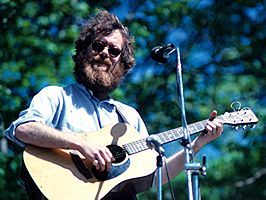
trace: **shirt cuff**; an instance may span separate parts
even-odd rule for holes
[[[4,131],[4,136],[15,143],[19,146],[23,148],[25,148],[26,144],[18,139],[16,138],[15,133],[16,128],[21,124],[29,122],[38,122],[43,123],[43,119],[42,119],[38,117],[23,117],[19,118],[11,124],[9,128]]]

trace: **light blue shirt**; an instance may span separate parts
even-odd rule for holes
[[[87,91],[83,85],[79,84],[72,84],[66,87],[52,86],[45,87],[36,95],[34,96],[28,109],[21,112],[18,119],[11,124],[9,128],[5,132],[5,136],[20,146],[25,147],[24,143],[18,140],[15,136],[15,130],[17,126],[23,123],[30,122],[30,121],[39,122],[64,132],[74,132],[87,133],[96,131],[108,125],[120,122],[128,123],[136,129],[139,133],[148,135],[146,127],[138,112],[133,108],[110,98],[104,101],[100,101],[92,95],[92,91]]]

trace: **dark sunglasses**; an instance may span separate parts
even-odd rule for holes
[[[92,47],[93,51],[94,51],[98,53],[102,52],[107,45],[108,48],[108,52],[110,56],[114,58],[118,56],[121,52],[121,51],[118,47],[110,45],[108,45],[109,44],[102,42],[104,41],[97,40],[93,42],[92,43]]]

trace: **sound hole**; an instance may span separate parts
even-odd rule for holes
[[[107,147],[110,151],[114,157],[115,159],[116,160],[112,163],[119,163],[125,160],[126,156],[126,150],[119,146],[115,145],[108,145]]]
[[[93,166],[91,170],[95,178],[101,181],[109,180],[118,176],[127,170],[130,165],[130,159],[127,158],[126,150],[116,145],[108,145],[107,147],[113,155],[115,159],[115,160],[112,164],[110,171],[105,171],[101,172],[99,171]]]

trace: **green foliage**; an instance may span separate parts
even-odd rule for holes
[[[21,160],[19,156],[8,156],[0,152],[0,183],[1,199],[5,200],[16,199],[22,199],[20,200],[26,199],[26,197],[25,193],[19,185],[21,184],[18,179],[20,170],[20,164]]]
[[[188,123],[205,119],[213,109],[217,109],[219,114],[230,110],[230,104],[234,101],[241,101],[243,107],[247,106],[253,108],[260,120],[256,129],[252,131],[246,130],[236,134],[230,128],[225,128],[224,135],[216,141],[202,150],[213,156],[208,161],[208,175],[201,180],[202,199],[265,199],[266,195],[265,166],[265,126],[262,122],[266,120],[265,99],[266,72],[263,68],[266,62],[265,37],[266,28],[265,7],[265,0],[253,1],[236,0],[232,1],[169,1],[148,0],[142,1],[96,1],[60,0],[44,1],[22,0],[16,1],[2,0],[0,8],[0,30],[1,34],[0,45],[0,118],[5,128],[15,119],[20,111],[25,108],[32,96],[44,86],[53,84],[64,85],[72,81],[73,62],[70,57],[73,55],[74,43],[79,31],[79,25],[82,19],[86,19],[98,9],[107,9],[116,13],[130,29],[136,40],[136,57],[137,63],[134,69],[121,86],[112,95],[116,98],[135,107],[142,115],[150,132],[155,133],[181,125],[179,108],[177,100],[174,60],[171,56],[166,66],[159,65],[150,60],[149,51],[153,46],[172,43],[180,48],[183,71],[183,81]],[[1,199],[18,199],[23,192],[20,188],[17,177],[21,151],[9,144],[14,154],[7,155],[0,152],[0,185]],[[186,177],[183,172],[172,181],[177,199],[187,199]],[[156,199],[156,189],[139,195],[140,199]],[[171,199],[167,184],[164,188],[164,199]],[[172,149],[177,149],[175,142]]]

